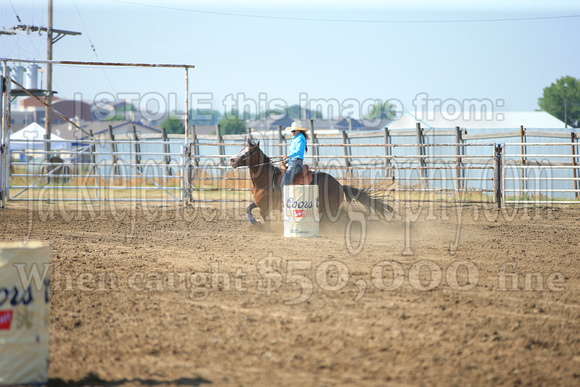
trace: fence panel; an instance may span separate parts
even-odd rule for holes
[[[504,174],[503,199],[505,203],[518,204],[524,203],[533,204],[565,204],[578,203],[577,199],[580,195],[577,158],[576,146],[575,142],[557,142],[553,143],[539,142],[527,142],[523,143],[504,143],[504,157],[503,164]]]
[[[316,141],[309,140],[306,162],[312,166],[317,164],[316,171],[330,173],[342,183],[388,193],[405,201],[432,201],[493,202],[494,143],[455,143],[455,131],[424,134],[425,144],[416,144],[416,132],[397,132],[381,130],[376,132],[352,132],[330,133],[323,131],[316,131]],[[197,165],[193,165],[194,175],[192,182],[192,200],[205,202],[218,201],[251,201],[248,168],[230,169],[227,159],[245,147],[246,136],[238,135],[222,136],[223,143],[218,143],[215,136],[199,135],[198,140],[199,152]],[[280,150],[285,150],[291,138],[290,134],[280,137],[277,131],[251,132],[252,140],[260,142],[260,147],[266,155],[275,158],[281,157]],[[219,147],[226,148],[220,155]],[[212,195],[212,191],[221,192],[221,197],[216,192]],[[440,143],[442,139],[450,143]]]
[[[60,150],[55,147],[55,141],[33,139],[28,141],[12,141],[10,187],[8,200],[15,201],[183,201],[182,170],[184,163],[181,151],[183,147],[183,142],[169,139],[165,142],[155,138],[128,139],[116,138],[114,153],[111,140],[84,140],[80,145],[78,140],[72,141],[59,140]],[[50,152],[44,151],[46,143],[51,143]]]
[[[369,132],[334,132],[317,130],[315,141],[309,140],[306,162],[317,166],[316,171],[330,173],[342,183],[386,193],[401,201],[420,202],[424,201],[490,203],[502,201],[509,204],[528,203],[575,203],[579,194],[577,148],[574,133],[571,142],[552,143],[542,142],[545,132],[529,132],[525,142],[506,142],[499,144],[504,154],[495,154],[498,145],[490,135],[471,134],[459,129],[423,130],[405,131],[384,130]],[[277,158],[287,149],[291,136],[275,131],[250,132],[246,135],[198,135],[186,146],[182,136],[145,135],[137,139],[130,135],[112,140],[87,140],[80,144],[59,140],[61,149],[52,143],[50,155],[44,150],[47,139],[12,143],[9,200],[19,201],[163,201],[245,203],[252,201],[248,168],[230,169],[228,158],[245,147],[248,134],[255,141],[260,141],[260,147],[269,157]],[[504,132],[505,137],[520,138],[520,132]],[[531,139],[541,139],[537,142],[527,142]]]

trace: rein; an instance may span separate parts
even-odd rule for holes
[[[272,160],[269,162],[268,162],[246,166],[244,167],[251,167],[267,165],[274,163],[279,163],[283,162],[283,158],[281,157],[270,157],[270,159],[281,159],[279,160]]]
[[[271,162],[267,162],[269,163],[264,163],[256,164],[249,166],[245,166],[249,168],[250,167],[260,166],[267,165],[271,164]]]

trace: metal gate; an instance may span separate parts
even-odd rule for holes
[[[129,201],[137,202],[150,201],[182,201],[185,196],[184,186],[185,150],[181,139],[163,141],[159,138],[143,136],[140,140],[125,139],[107,140],[90,139],[82,142],[38,140],[12,142],[7,155],[10,159],[10,174],[7,182],[7,200],[16,201]],[[51,143],[50,151],[45,151],[47,143]]]
[[[570,204],[579,203],[577,199],[580,194],[577,156],[575,136],[573,133],[571,142],[537,142],[507,143],[503,144],[504,150],[502,165],[502,173],[503,177],[502,192],[503,201],[507,204],[532,204],[536,205],[563,204]]]
[[[192,65],[134,63],[119,63],[27,60],[3,58],[0,87],[2,92],[0,146],[0,205],[5,208],[6,200],[34,201],[39,200],[62,201],[82,200],[103,201],[113,200],[136,201],[170,201],[183,200],[189,185],[184,169],[186,164],[183,157],[188,153],[184,144],[189,137],[187,124],[184,136],[174,144],[165,137],[161,140],[150,139],[144,143],[136,138],[123,141],[111,141],[95,138],[41,99],[37,95],[51,96],[52,91],[34,92],[25,88],[7,75],[7,62],[27,62],[81,66],[146,67],[155,68],[177,68],[185,70],[185,122],[189,123],[189,89],[188,72]],[[58,140],[59,147],[49,139],[34,138],[22,140],[17,149],[12,149],[10,139],[11,107],[11,92],[13,83],[18,89],[19,95],[28,95],[36,99],[48,109],[87,135],[87,140],[79,145],[72,141]],[[151,149],[143,150],[144,145]]]

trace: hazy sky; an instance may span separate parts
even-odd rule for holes
[[[222,111],[233,106],[254,110],[299,103],[315,106],[339,105],[339,110],[324,114],[361,116],[372,101],[394,101],[398,108],[413,111],[419,102],[427,109],[443,106],[485,103],[504,111],[534,111],[543,88],[565,74],[580,78],[580,51],[577,46],[580,33],[580,2],[575,0],[532,1],[438,1],[436,6],[430,1],[328,1],[324,0],[266,1],[235,1],[54,0],[54,28],[81,32],[82,36],[67,36],[54,45],[54,60],[65,60],[192,64],[197,67],[189,72],[193,105]],[[67,99],[82,95],[85,100],[117,97],[135,99],[154,110],[156,104],[182,108],[184,104],[183,69],[120,69],[89,67],[55,66],[54,90]],[[46,25],[47,0],[0,0],[0,22],[5,29],[18,24]],[[28,59],[46,59],[46,35],[20,33],[16,36],[0,35],[0,57]]]

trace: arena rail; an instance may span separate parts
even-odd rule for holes
[[[575,203],[579,193],[575,144],[562,143],[438,143],[437,133],[424,136],[432,143],[421,144],[397,142],[410,134],[390,132],[390,143],[375,143],[378,133],[331,133],[327,131],[310,144],[313,150],[306,161],[317,169],[332,174],[344,183],[366,187],[390,195],[403,202],[439,202],[527,204]],[[117,135],[114,141],[104,138],[75,141],[37,139],[12,141],[17,150],[11,150],[11,179],[7,199],[13,201],[65,201],[206,202],[248,202],[250,187],[247,169],[232,170],[228,164],[229,157],[245,146],[246,135],[214,135],[194,136],[195,141],[185,145],[181,136],[144,135],[137,138]],[[285,150],[290,138],[283,136],[282,141],[273,133],[252,132],[252,137],[269,156],[280,157],[279,149]],[[46,142],[52,142],[50,153],[44,150]],[[528,152],[521,153],[522,145]]]
[[[574,204],[579,203],[578,199],[580,192],[578,185],[579,177],[578,178],[577,146],[574,141],[576,136],[572,135],[572,144],[567,142],[553,143],[504,143],[503,168],[503,201],[507,204]],[[533,152],[538,148],[543,148],[542,152]],[[570,149],[570,153],[565,153],[565,149]]]
[[[368,187],[388,194],[403,202],[448,202],[501,204],[575,204],[580,191],[578,187],[577,138],[576,132],[527,131],[522,127],[517,130],[467,134],[466,130],[457,127],[453,129],[423,129],[418,123],[415,131],[382,129],[375,131],[361,131],[315,130],[311,120],[308,145],[311,150],[305,161],[317,170],[331,173],[344,183]],[[220,135],[220,126],[216,125],[216,135],[195,135],[195,126],[191,130],[194,134],[194,141],[190,145],[192,152],[192,189],[187,201],[236,201],[226,195],[219,198],[196,198],[194,193],[218,191],[223,193],[250,191],[247,170],[232,171],[227,164],[227,159],[242,148],[247,137],[260,142],[261,147],[269,156],[280,157],[284,152],[292,136],[283,134],[282,129],[266,131],[254,131],[250,127],[245,135]],[[528,138],[557,139],[570,138],[571,142],[525,142]],[[534,170],[539,173],[523,172],[520,177],[514,177],[514,169]],[[239,201],[250,201],[249,194]],[[518,146],[521,153],[511,152]],[[520,163],[515,162],[520,157]]]
[[[568,132],[512,130],[470,133],[458,127],[445,129],[422,128],[418,122],[414,130],[392,130],[387,127],[372,131],[345,131],[315,128],[310,119],[308,164],[316,170],[330,173],[344,183],[364,187],[390,195],[400,202],[440,202],[514,204],[566,204],[579,203],[577,133]],[[255,131],[248,127],[246,134],[223,135],[218,124],[213,135],[197,135],[195,126],[187,126],[184,135],[145,135],[138,137],[134,129],[132,135],[97,138],[66,117],[61,116],[87,136],[76,141],[41,139],[32,139],[10,142],[10,98],[11,82],[28,93],[20,84],[2,77],[2,133],[0,139],[0,200],[3,208],[6,201],[81,201],[182,202],[186,204],[197,202],[242,203],[251,200],[248,172],[243,169],[232,170],[228,165],[228,159],[243,147],[247,138],[259,140],[265,153],[279,158],[286,150],[291,137],[278,126],[277,130]],[[51,63],[72,65],[174,67],[185,69],[185,101],[188,108],[188,69],[194,66],[143,64],[51,61]],[[555,139],[562,142],[527,142],[528,138]],[[186,123],[190,119],[186,108]],[[1,59],[6,67],[7,59]]]

